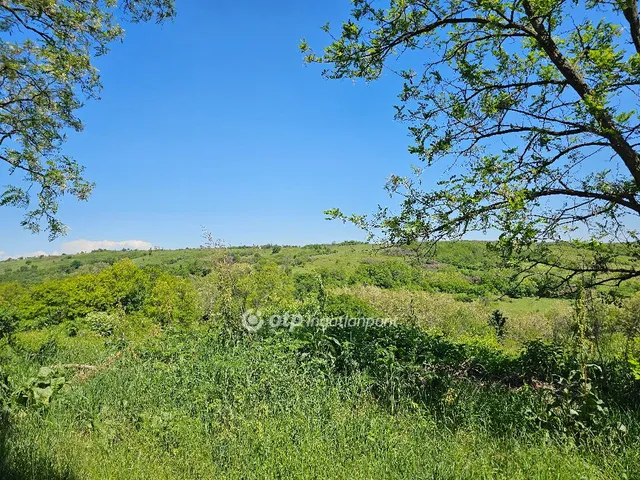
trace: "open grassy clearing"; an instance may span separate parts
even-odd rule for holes
[[[493,311],[499,309],[509,318],[504,343],[507,348],[518,349],[528,341],[539,339],[551,341],[560,328],[565,328],[570,321],[572,306],[570,301],[565,299],[526,298],[492,301],[485,299],[471,299],[467,301],[460,301],[452,294],[404,290],[391,290],[368,286],[357,286],[338,289],[335,292],[352,295],[369,303],[385,315],[400,322],[415,325],[428,331],[441,332],[449,337],[464,340],[480,339],[490,342],[496,340],[494,331],[487,321]]]

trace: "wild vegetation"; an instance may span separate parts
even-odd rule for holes
[[[91,63],[98,57],[107,54],[112,43],[124,38],[123,23],[154,21],[160,23],[176,16],[173,0],[125,0],[118,2],[111,0],[65,1],[45,0],[8,0],[0,3],[0,99],[0,163],[6,167],[9,175],[0,192],[0,207],[16,207],[25,211],[21,225],[34,232],[46,231],[51,239],[65,233],[66,227],[58,216],[59,203],[62,196],[69,195],[85,201],[95,185],[84,177],[84,166],[65,154],[62,148],[70,131],[81,131],[84,126],[77,113],[86,100],[98,98],[101,88],[99,70]]]
[[[0,340],[2,429],[0,467],[3,478],[244,478],[285,477],[584,478],[634,478],[640,475],[640,380],[640,327],[638,286],[630,282],[613,295],[605,287],[543,297],[533,281],[526,289],[509,271],[497,267],[485,242],[442,243],[434,258],[407,259],[407,251],[350,242],[330,245],[201,248],[175,251],[101,251],[85,254],[0,262]],[[243,313],[259,311],[264,315],[395,319],[397,323],[325,327],[308,324],[279,329],[267,321],[257,332],[242,327]]]
[[[395,118],[409,124],[415,177],[392,175],[385,188],[400,203],[367,216],[327,210],[327,216],[356,224],[388,248],[355,242],[328,245],[229,247],[207,238],[205,248],[178,250],[102,252],[0,261],[0,477],[5,478],[451,478],[551,478],[640,479],[640,240],[635,229],[640,212],[640,126],[637,105],[640,81],[640,19],[637,2],[530,0],[390,0],[383,6],[371,0],[353,0],[350,15],[319,54],[304,39],[300,46],[306,62],[324,64],[326,78],[376,80],[389,70],[402,80]],[[77,110],[100,91],[100,78],[92,62],[123,36],[122,21],[164,21],[175,16],[173,0],[9,0],[0,2],[0,160],[7,165],[11,183],[0,194],[0,205],[25,209],[22,226],[54,238],[67,231],[57,214],[64,195],[86,200],[93,188],[80,165],[62,152],[67,132],[83,129]],[[496,242],[442,242],[497,230]],[[423,170],[445,163],[438,182],[425,181]]]
[[[323,65],[325,78],[375,81],[389,73],[401,80],[394,117],[407,124],[412,143],[407,149],[418,159],[411,175],[391,175],[385,188],[398,202],[380,206],[374,215],[343,214],[338,208],[326,211],[331,217],[349,221],[393,244],[436,244],[439,240],[464,238],[469,232],[497,230],[496,249],[504,259],[525,269],[543,266],[549,273],[569,281],[577,275],[605,272],[609,275],[584,279],[592,285],[637,277],[640,241],[635,223],[640,216],[640,168],[638,99],[640,80],[640,18],[636,1],[602,1],[520,0],[508,3],[495,0],[389,0],[353,0],[349,16],[337,27],[325,24],[328,44],[321,50],[315,50],[305,39],[299,44],[306,63]],[[575,262],[573,256],[555,255],[549,244],[570,238],[591,254],[590,262]],[[624,254],[634,257],[635,263],[620,262],[618,243],[625,243]],[[444,166],[442,177],[437,166]]]

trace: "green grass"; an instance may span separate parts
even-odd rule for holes
[[[573,302],[567,299],[505,296],[503,291],[530,292],[511,288],[510,272],[500,269],[484,242],[442,243],[434,257],[423,264],[405,263],[406,249],[380,250],[365,244],[314,245],[303,247],[238,247],[227,250],[121,251],[0,262],[0,327],[17,326],[10,340],[0,338],[0,479],[196,478],[286,478],[597,479],[640,478],[640,406],[635,400],[640,387],[622,353],[626,345],[619,322],[621,309],[591,304],[603,336],[597,358],[593,342],[575,337]],[[239,330],[242,311],[249,308],[275,313],[293,311],[316,315],[383,316],[397,319],[401,327],[376,330],[306,330],[251,333]],[[600,397],[585,395],[583,380],[569,380],[585,354],[602,364],[602,376],[592,381]],[[37,375],[42,366],[52,367],[52,378],[65,379],[46,407],[38,400],[48,381]],[[496,309],[508,318],[501,338],[488,321]],[[585,428],[575,422],[575,415],[586,412]],[[232,254],[233,262],[215,262],[225,254]],[[607,410],[596,410],[601,397]]]
[[[492,402],[505,400],[489,390],[463,391],[465,421],[410,406],[392,412],[373,397],[367,376],[327,376],[311,362],[300,362],[290,354],[291,343],[272,339],[231,342],[223,336],[202,332],[198,335],[159,337],[153,342],[125,353],[93,376],[71,375],[69,391],[59,395],[48,410],[28,409],[18,416],[3,438],[0,465],[3,478],[75,478],[80,479],[131,478],[400,478],[503,479],[532,478],[567,479],[584,478],[603,479],[634,478],[640,475],[638,449],[633,445],[617,448],[596,443],[586,446],[554,440],[538,433],[514,432],[507,420],[496,426],[481,414]],[[62,351],[48,360],[55,362],[70,357]],[[35,370],[36,365],[20,367]]]
[[[571,302],[563,299],[539,299],[535,298],[505,299],[498,301],[489,301],[478,299],[469,302],[457,301],[455,295],[443,293],[383,289],[375,287],[356,286],[337,289],[337,292],[353,295],[371,304],[386,316],[396,319],[402,323],[414,324],[426,330],[446,333],[447,337],[461,340],[480,339],[496,343],[495,333],[488,323],[492,311],[499,308],[508,318],[505,346],[509,349],[517,350],[526,342],[537,339],[550,341],[554,339],[554,329],[559,328],[567,328],[565,324],[571,316]]]

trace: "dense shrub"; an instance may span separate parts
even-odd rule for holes
[[[11,284],[0,286],[0,305],[9,306],[23,328],[39,328],[60,324],[67,321],[82,323],[87,317],[97,313],[109,314],[116,312],[129,315],[143,311],[155,321],[164,324],[188,324],[201,317],[197,294],[189,280],[169,275],[158,269],[143,269],[137,266],[128,258],[94,274],[77,275],[57,280],[51,280],[26,288]]]
[[[322,278],[320,274],[308,273],[298,273],[293,276],[294,290],[294,295],[296,299],[301,300],[318,294],[322,282]]]
[[[351,279],[351,283],[356,284],[371,285],[383,288],[389,288],[420,285],[421,273],[418,268],[402,261],[385,261],[383,262],[373,262],[361,263],[353,274]]]
[[[568,354],[562,347],[537,340],[527,343],[523,352],[518,359],[519,369],[524,377],[529,380],[536,379],[547,382],[553,381],[555,375],[566,376],[572,369],[576,369],[578,365],[576,359]]]
[[[13,332],[16,327],[18,318],[17,314],[13,308],[9,306],[0,304],[0,340],[9,337]]]
[[[280,309],[287,309],[293,307],[294,297],[294,283],[292,278],[284,272],[280,266],[273,264],[259,265],[239,281],[239,290],[238,294],[244,299],[244,307],[254,309],[262,309],[266,311],[276,311]]]
[[[116,306],[123,309],[126,312],[131,312],[139,310],[144,302],[152,287],[149,275],[143,270],[135,265],[131,259],[125,259],[115,264],[110,268],[104,270],[97,275],[94,293],[94,302],[95,306],[102,310],[106,311]]]
[[[444,269],[439,271],[432,271],[425,274],[422,279],[422,286],[428,289],[446,293],[461,294],[482,295],[487,293],[489,289],[484,285],[473,283],[461,272],[450,269]]]
[[[73,320],[83,318],[90,312],[106,306],[103,298],[96,292],[97,280],[96,276],[90,275],[83,275],[57,280],[51,280],[30,288],[28,294],[24,296],[18,304],[18,312],[25,326],[37,328],[50,325],[56,325],[66,320]]]
[[[100,336],[108,337],[114,334],[121,324],[121,316],[115,313],[97,312],[91,312],[86,316],[85,321],[88,328]]]
[[[511,388],[519,388],[525,385],[546,385],[560,395],[566,384],[584,369],[576,352],[538,341],[529,343],[519,355],[510,355],[497,348],[479,343],[460,343],[410,327],[389,325],[364,328],[345,328],[333,327],[323,331],[304,329],[296,333],[304,341],[302,350],[328,360],[334,371],[348,375],[356,371],[367,373],[375,380],[378,392],[384,397],[389,394],[395,399],[400,390],[414,400],[432,403],[443,394],[452,380],[466,379],[487,381]],[[589,364],[589,381],[592,392],[584,395],[585,402],[601,397],[608,403],[635,409],[640,408],[640,381],[635,380],[632,369],[619,362],[606,362],[600,365]],[[577,393],[571,402],[581,401]]]
[[[145,301],[144,308],[145,313],[151,318],[163,325],[186,326],[194,323],[202,318],[202,312],[200,309],[197,294],[193,286],[188,280],[181,278],[172,276],[165,274],[157,279],[148,297]]]
[[[322,313],[329,317],[367,318],[381,317],[381,313],[364,301],[353,296],[345,294],[333,295],[331,294],[326,297],[322,306]]]
[[[202,318],[215,324],[231,326],[241,317],[244,306],[244,299],[241,293],[240,282],[247,274],[247,270],[244,265],[239,264],[228,261],[221,261],[214,265],[210,274],[205,277],[194,279],[194,286],[198,295],[200,308],[203,314]]]
[[[333,268],[323,267],[317,269],[317,272],[320,276],[323,282],[326,287],[333,287],[344,286],[350,282],[349,273],[345,269],[341,268]]]

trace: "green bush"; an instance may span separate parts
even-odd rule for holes
[[[421,273],[418,268],[403,261],[385,261],[383,262],[373,262],[361,263],[356,269],[351,279],[351,283],[377,286],[383,288],[391,288],[413,286],[419,285],[421,280]]]
[[[5,338],[9,338],[15,329],[18,321],[18,316],[14,309],[6,305],[0,304],[0,340],[3,340]]]
[[[199,319],[202,315],[198,304],[199,300],[194,288],[188,280],[167,274],[158,269],[142,269],[134,264],[130,259],[125,259],[95,274],[78,275],[57,280],[51,280],[26,288],[11,284],[0,287],[0,306],[11,306],[12,315],[18,320],[22,328],[39,328],[60,324],[64,322],[81,322],[88,317],[96,321],[96,332],[105,335],[112,331],[113,315],[118,312],[128,315],[143,311],[155,321],[162,324],[188,324]]]
[[[375,318],[381,316],[380,312],[363,300],[347,294],[327,295],[322,309],[322,313],[329,317],[367,318]]]
[[[293,279],[294,287],[294,295],[297,300],[303,300],[311,296],[317,296],[322,280],[320,274],[308,273],[299,273],[294,275]]]
[[[144,310],[149,317],[162,325],[183,326],[191,325],[202,318],[202,312],[199,305],[199,300],[196,292],[193,286],[188,280],[166,274],[160,277],[156,280],[149,296],[145,301]]]
[[[292,310],[294,307],[294,283],[292,278],[283,271],[281,267],[275,264],[258,265],[247,275],[239,280],[238,293],[244,300],[244,308],[249,309],[260,309],[266,312],[275,312],[281,310]]]
[[[97,308],[104,311],[108,311],[114,308],[121,308],[127,313],[139,310],[143,304],[152,287],[152,283],[148,273],[137,266],[129,259],[125,259],[104,270],[97,275],[95,288],[93,302]]]
[[[486,294],[488,290],[487,286],[480,284],[471,282],[468,277],[458,271],[450,269],[435,271],[428,271],[423,277],[421,283],[423,288],[437,291],[445,293],[475,295],[477,296]]]
[[[468,293],[456,293],[453,298],[457,301],[467,303],[472,303],[476,298],[475,296]]]
[[[34,328],[60,324],[66,320],[74,320],[83,318],[90,312],[100,307],[95,303],[102,303],[96,293],[96,277],[92,275],[82,275],[58,280],[51,280],[35,286],[29,289],[28,294],[22,297],[18,305],[18,313],[26,326]]]
[[[85,318],[86,324],[90,330],[99,335],[104,337],[108,337],[113,335],[121,325],[121,321],[120,317],[117,313],[97,312],[90,312]]]
[[[58,368],[40,367],[37,377],[32,377],[17,391],[16,396],[18,402],[24,406],[42,408],[49,406],[52,396],[66,387],[66,379],[62,370]]]

